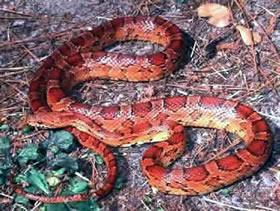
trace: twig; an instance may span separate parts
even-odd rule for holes
[[[4,193],[1,192],[0,195],[10,199],[13,199],[13,197]]]
[[[4,78],[9,76],[16,75],[22,73],[29,72],[29,69],[24,69],[21,71],[16,72],[12,72],[2,75],[0,75],[0,78]]]
[[[240,144],[242,140],[238,138],[236,138],[229,146],[221,150],[216,154],[202,164],[205,164],[217,158],[218,158],[227,151],[231,148],[236,146],[236,145]]]
[[[90,182],[90,180],[82,175],[78,172],[75,172],[75,175],[88,182]]]
[[[280,117],[275,116],[271,115],[268,114],[260,111],[256,111],[263,116],[265,116],[271,119],[274,119],[280,121]]]
[[[39,19],[43,18],[42,17],[35,15],[27,14],[19,12],[14,10],[2,8],[0,8],[0,11],[19,15],[26,17],[34,18]]]
[[[27,45],[22,44],[21,45],[28,53],[29,54],[30,54],[32,58],[34,58],[39,64],[40,60],[35,54],[34,54],[30,51],[28,47],[25,46]],[[12,33],[14,36],[18,38],[18,37],[19,36],[14,33]]]
[[[217,201],[210,199],[206,197],[203,197],[204,200],[218,205],[224,207],[224,206],[227,207],[232,208],[237,210],[248,211],[261,211],[265,210],[272,211],[277,211],[277,210],[265,207],[261,207],[260,209],[256,209],[246,208],[239,207],[232,205]]]
[[[23,67],[25,66],[21,67],[9,67],[5,68],[4,66],[4,68],[0,68],[0,71],[6,71],[4,72],[9,71],[17,71],[29,69],[33,68],[30,66]]]
[[[261,74],[266,81],[268,81],[271,86],[275,88],[273,84],[271,82],[258,66],[256,61],[256,57],[254,43],[255,43],[254,41],[254,37],[251,30],[250,30],[251,36],[253,41],[251,45],[250,46],[251,54],[253,58],[254,65],[256,74],[259,73]],[[248,13],[247,12],[245,8],[240,4],[239,0],[235,0],[235,2],[244,15],[244,16],[246,20],[246,25],[249,30],[250,28],[249,23]]]

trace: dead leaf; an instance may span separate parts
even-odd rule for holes
[[[197,12],[198,10],[198,16],[202,17],[219,16],[219,15],[223,16],[229,13],[229,9],[226,7],[222,5],[215,3],[206,3],[208,4],[204,4],[199,7],[198,6]]]
[[[226,16],[214,16],[210,18],[209,18],[208,22],[213,25],[217,27],[225,27],[229,25],[230,23],[230,16],[228,15],[224,15]]]
[[[197,10],[199,18],[200,17],[209,17],[209,18],[208,22],[213,25],[217,27],[224,27],[230,24],[230,9],[222,5],[215,3],[208,3],[201,5]]]
[[[235,28],[240,32],[241,37],[243,41],[246,45],[252,45],[254,40],[254,44],[256,44],[260,42],[262,38],[261,35],[260,35],[256,32],[251,32],[250,29],[247,28],[243,26],[239,25]]]

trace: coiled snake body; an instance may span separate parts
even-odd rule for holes
[[[80,194],[69,196],[39,196],[25,192],[19,185],[14,185],[15,191],[19,194],[23,194],[29,198],[50,203],[55,203],[65,201],[79,201],[86,200],[90,197],[100,197],[108,193],[113,187],[117,171],[116,163],[113,154],[106,146],[128,146],[134,144],[157,142],[144,153],[141,164],[143,171],[151,185],[166,193],[182,195],[195,195],[207,193],[233,183],[257,171],[267,159],[271,150],[272,140],[267,123],[251,108],[238,102],[212,97],[195,96],[173,97],[153,100],[133,105],[101,107],[82,104],[67,96],[64,91],[83,81],[97,78],[117,80],[136,81],[147,81],[159,79],[176,69],[182,58],[183,48],[183,43],[181,31],[176,25],[159,17],[151,17],[139,16],[119,18],[107,22],[86,32],[62,45],[47,59],[31,81],[29,97],[32,110],[34,115],[28,117],[28,123],[35,126],[45,126],[51,128],[65,127],[75,135],[83,146],[88,147],[100,154],[104,159],[108,169],[108,176],[101,188],[88,194]],[[167,169],[168,165],[182,154],[185,148],[184,135],[184,126],[205,127],[225,130],[238,136],[244,140],[245,148],[237,150],[235,154],[222,158],[214,160],[202,165],[189,168],[175,169]],[[165,46],[164,50],[154,54],[140,56],[105,52],[101,48],[120,40],[140,40],[149,41]]]

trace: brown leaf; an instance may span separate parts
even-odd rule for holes
[[[226,16],[214,16],[210,18],[209,18],[208,22],[213,25],[217,27],[225,27],[229,25],[230,23],[230,16],[228,15],[224,15]]]
[[[246,45],[251,45],[253,44],[253,40],[254,40],[254,44],[256,44],[260,42],[262,38],[259,34],[255,32],[251,32],[250,29],[247,28],[243,26],[239,25],[235,28],[240,32],[241,37],[243,41]]]
[[[198,10],[198,16],[203,17],[217,16],[222,15],[222,16],[229,13],[229,9],[226,7],[222,5],[215,3],[206,3],[208,4],[204,4],[199,7],[198,6],[197,12]]]
[[[209,23],[217,27],[224,27],[230,24],[230,10],[226,7],[222,5],[215,3],[208,3],[201,5],[197,10],[199,18],[200,17],[209,17]]]

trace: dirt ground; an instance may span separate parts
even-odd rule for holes
[[[30,111],[27,94],[30,80],[45,58],[64,42],[80,31],[116,17],[134,15],[159,15],[177,25],[195,41],[191,61],[167,78],[149,83],[130,83],[115,81],[97,80],[85,83],[74,90],[74,94],[80,97],[81,101],[96,105],[128,104],[163,97],[179,95],[194,95],[213,96],[240,101],[251,106],[267,119],[275,141],[271,158],[259,172],[248,178],[215,192],[201,196],[190,197],[167,195],[151,189],[141,171],[140,163],[141,157],[147,146],[117,149],[112,149],[118,160],[119,171],[118,175],[121,185],[104,198],[99,200],[97,210],[155,210],[159,211],[196,210],[280,210],[280,142],[280,58],[279,54],[280,46],[280,4],[279,0],[244,0],[214,1],[232,8],[235,23],[244,25],[248,24],[262,36],[262,41],[253,47],[244,45],[233,23],[227,27],[218,28],[210,25],[207,20],[198,17],[196,8],[205,1],[195,0],[191,1],[183,0],[129,0],[125,1],[107,0],[0,0],[0,128],[0,135],[22,144],[37,143],[46,137],[46,130],[39,128],[27,134],[18,128],[19,123]],[[223,132],[214,130],[191,128],[187,132],[193,145],[191,152],[183,156],[178,165],[190,166],[206,160],[226,146],[217,141],[227,135]],[[14,195],[7,180],[0,188],[0,210],[49,210],[43,204],[31,202],[23,204],[13,200]],[[114,46],[111,51],[142,54],[160,50],[160,46],[139,42],[130,42]],[[75,210],[69,206],[64,210]],[[4,126],[9,126],[8,130],[3,130]]]

